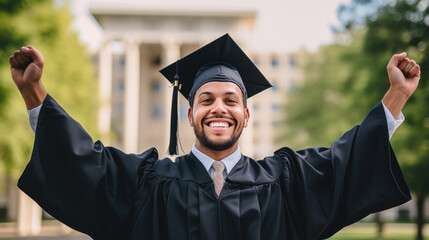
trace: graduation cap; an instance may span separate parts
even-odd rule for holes
[[[271,85],[255,65],[227,33],[221,37],[195,51],[159,71],[174,85],[171,113],[170,140],[168,154],[173,155],[177,155],[177,120],[178,116],[177,103],[177,99],[178,91],[180,91],[184,97],[188,99],[190,106],[192,106],[195,93],[204,83],[215,81],[232,82],[239,86],[242,92],[244,98],[248,98],[266,89],[271,87]]]

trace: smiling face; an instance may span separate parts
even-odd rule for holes
[[[233,153],[237,148],[238,144],[238,140],[243,130],[247,125],[249,117],[249,110],[244,105],[243,95],[240,89],[236,84],[229,82],[210,82],[201,86],[197,91],[194,98],[193,107],[189,109],[188,114],[189,121],[194,130],[196,137],[196,147],[203,152],[207,151],[214,152],[212,151],[220,152],[224,151]]]

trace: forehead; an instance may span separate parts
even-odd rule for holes
[[[229,82],[212,81],[204,84],[197,90],[195,96],[198,97],[202,94],[225,95],[223,94],[235,94],[243,98],[243,94],[241,90],[235,83]]]

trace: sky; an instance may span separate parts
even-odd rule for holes
[[[249,42],[249,47],[257,51],[284,52],[288,52],[295,51],[303,47],[311,50],[315,50],[321,45],[329,43],[333,41],[333,34],[331,30],[331,26],[338,25],[337,10],[340,3],[349,3],[351,0],[157,0],[156,3],[160,4],[183,3],[183,5],[190,4],[218,4],[220,3],[250,6],[256,8],[258,12],[258,16],[254,31],[254,37]],[[72,26],[79,32],[81,41],[88,45],[92,51],[97,51],[103,31],[92,17],[88,10],[88,1],[107,1],[105,0],[72,0],[71,4],[72,10],[75,15],[75,19]],[[139,0],[139,1],[148,3],[148,0]],[[125,0],[115,0],[123,2]]]

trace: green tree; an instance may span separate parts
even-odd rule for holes
[[[17,32],[13,25],[11,20],[17,15],[27,2],[24,0],[18,0],[16,1],[0,1],[0,22],[3,24],[0,24],[0,59],[6,59],[10,55],[11,51],[21,44],[25,43],[25,37]],[[6,99],[8,94],[8,90],[4,82],[0,82],[0,112],[6,103]],[[0,61],[0,67],[7,65],[7,61]]]
[[[357,83],[361,83],[365,80],[366,74],[356,77],[351,74],[352,70],[355,66],[348,62],[352,59],[358,62],[365,62],[365,57],[360,52],[362,45],[362,37],[364,32],[357,32],[352,36],[339,36],[337,43],[330,45],[321,47],[318,52],[312,53],[302,59],[304,72],[303,78],[303,82],[296,91],[289,93],[288,103],[286,104],[287,120],[285,124],[288,130],[283,139],[289,143],[290,141],[293,148],[304,148],[312,146],[328,146],[354,125],[358,124],[368,109],[361,110],[353,107],[354,98],[350,94],[349,87],[346,83],[346,79],[354,78]],[[367,101],[365,98],[361,101]]]
[[[427,174],[429,170],[429,86],[428,81],[429,69],[424,67],[429,65],[429,2],[421,0],[402,0],[386,3],[380,3],[379,1],[359,0],[354,0],[349,6],[343,7],[346,9],[367,8],[376,4],[377,6],[375,14],[366,16],[363,21],[359,19],[350,19],[348,26],[359,26],[359,21],[365,24],[367,28],[367,32],[365,36],[363,51],[375,59],[382,59],[393,53],[407,51],[409,55],[419,63],[422,68],[422,76],[419,87],[413,96],[408,102],[404,110],[407,120],[400,132],[400,136],[394,139],[393,143],[398,151],[398,156],[402,159],[407,159],[402,164],[407,181],[416,198],[417,204],[417,234],[416,239],[420,240],[424,238],[422,231],[425,220],[424,217],[424,202],[429,192],[428,184],[429,182],[429,175]],[[369,83],[367,89],[372,87]],[[374,77],[382,76],[377,74]],[[353,31],[354,27],[350,27]]]
[[[2,81],[0,81],[0,122],[5,122],[16,112],[6,113],[7,104],[9,104],[13,90],[10,86],[10,82],[5,79],[10,79],[9,68],[7,59],[13,52],[16,49],[27,41],[27,38],[25,34],[21,34],[15,26],[15,20],[18,15],[22,13],[26,7],[30,7],[37,2],[35,1],[19,0],[14,1],[10,0],[0,1],[0,58],[4,60],[0,62],[0,74]],[[21,151],[17,145],[13,144],[14,141],[18,141],[20,134],[17,134],[15,138],[7,140],[5,130],[1,128],[0,146],[0,170],[3,174],[1,176],[6,176],[5,183],[5,188],[3,188],[3,192],[8,193],[10,170],[7,166],[13,165],[11,156],[16,152]]]
[[[10,45],[6,48],[2,48],[0,54],[4,60],[12,54],[14,50],[23,45],[32,45],[44,53],[45,65],[42,80],[44,86],[51,95],[58,98],[63,107],[85,127],[92,135],[96,135],[97,93],[97,85],[90,56],[86,48],[80,43],[76,32],[71,29],[72,16],[67,5],[59,6],[52,0],[30,1],[24,3],[25,7],[8,17],[8,25],[10,29],[17,37],[10,41]],[[5,102],[0,110],[0,153],[1,170],[9,179],[17,177],[22,171],[30,157],[34,136],[30,129],[25,105],[11,78],[8,61],[0,61],[5,64],[0,65],[1,85],[7,94],[4,94],[5,98],[0,102]]]
[[[417,61],[422,68],[422,76],[419,87],[407,103],[403,111],[407,119],[401,128],[396,132],[392,142],[408,183],[417,201],[417,240],[423,239],[422,229],[424,222],[424,201],[428,195],[429,171],[429,88],[428,83],[429,69],[425,68],[429,63],[428,45],[429,33],[429,10],[427,1],[411,0],[386,1],[366,0],[354,0],[348,5],[344,5],[339,8],[339,15],[342,25],[336,28],[338,39],[337,43],[323,47],[317,55],[311,58],[306,68],[305,83],[297,94],[292,95],[293,99],[288,103],[287,111],[290,115],[287,122],[287,126],[292,126],[290,133],[305,132],[307,136],[306,142],[310,144],[321,144],[326,144],[339,137],[339,133],[346,129],[345,125],[353,124],[378,101],[382,98],[389,86],[386,66],[392,54],[407,51],[409,56]],[[323,125],[323,129],[317,126]]]

